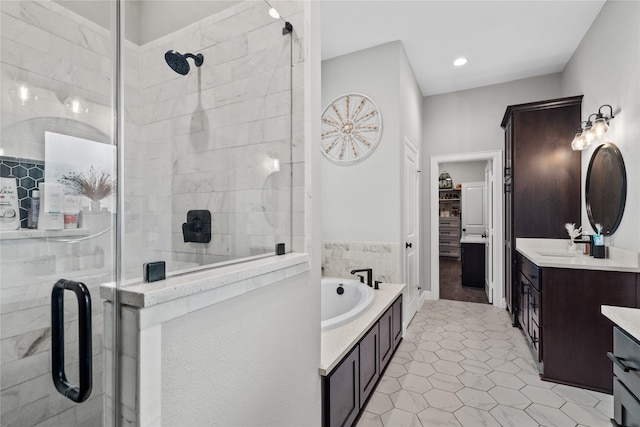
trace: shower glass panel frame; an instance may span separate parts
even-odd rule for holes
[[[119,288],[142,281],[144,263],[164,260],[169,276],[275,255],[275,244],[284,243],[286,252],[303,249],[303,218],[304,154],[302,150],[302,102],[301,78],[295,83],[294,65],[303,62],[299,39],[285,20],[271,18],[267,2],[163,1],[67,1],[3,0],[1,4],[0,87],[0,175],[16,185],[18,222],[14,231],[6,224],[0,232],[0,354],[2,403],[0,425],[113,425],[130,416],[120,404],[129,394],[122,384],[121,354],[119,348]],[[77,404],[56,391],[51,378],[52,289],[61,279],[85,284],[91,296],[92,389],[86,401]],[[72,290],[83,288],[74,284],[63,291],[64,374],[71,385],[79,383],[79,306]],[[69,207],[62,208],[62,227],[57,221],[43,229],[27,229],[27,215],[32,192],[43,182],[62,186],[47,186],[41,201],[41,220],[55,216],[50,195],[60,192]],[[183,75],[175,73],[164,60],[169,50],[203,56],[200,67],[187,54],[190,71]],[[185,242],[183,227],[211,232],[209,242]],[[187,221],[190,211],[209,210],[211,226]],[[301,8],[293,2],[278,2],[281,15],[299,14]],[[112,190],[93,191],[99,182],[110,185]],[[171,26],[161,19],[153,25],[152,19],[171,16]],[[104,303],[105,293],[115,305]]]
[[[54,1],[11,0],[1,2],[0,87],[2,104],[0,114],[0,175],[4,183],[17,189],[18,224],[3,222],[0,231],[0,303],[1,425],[110,425],[115,418],[104,404],[105,395],[113,395],[116,383],[106,372],[113,372],[110,354],[118,351],[114,324],[104,320],[100,286],[116,283],[117,147],[116,140],[117,36],[116,2],[92,2],[92,8],[103,18],[99,24]],[[27,216],[34,189],[41,190],[38,228],[27,228]],[[70,393],[61,382],[57,391],[54,385],[54,376],[76,389]],[[87,313],[87,321],[80,320]]]
[[[143,265],[153,262],[165,262],[168,276],[275,255],[276,244],[284,243],[286,252],[292,252],[293,216],[293,57],[295,40],[293,32],[283,31],[285,20],[271,18],[267,2],[190,2],[139,2],[140,28],[131,28],[129,19],[124,18],[123,62],[124,134],[124,253],[123,266],[126,284],[143,282]],[[147,28],[158,12],[155,8],[172,17],[171,24]],[[212,223],[192,222],[194,211],[207,211]]]

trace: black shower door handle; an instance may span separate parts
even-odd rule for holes
[[[90,396],[92,388],[92,338],[91,315],[91,297],[88,288],[82,283],[64,279],[59,279],[53,287],[51,298],[52,369],[52,378],[57,391],[74,402],[83,402]],[[64,364],[64,290],[72,290],[77,297],[78,305],[79,359],[79,386],[72,385],[67,381]]]

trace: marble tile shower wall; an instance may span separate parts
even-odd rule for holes
[[[401,283],[400,254],[400,245],[391,243],[348,242],[322,241],[322,262],[323,276],[330,277],[352,278],[350,271],[357,268],[373,268],[373,279],[391,283]]]
[[[97,286],[113,279],[112,240],[108,234],[71,244],[63,239],[8,239],[0,237],[0,377],[2,425],[101,425],[103,413],[103,316]],[[81,121],[108,135],[110,131],[111,42],[109,32],[67,10],[55,2],[1,1],[0,6],[2,33],[2,60],[0,64],[2,124],[1,147],[3,155],[42,162],[44,158],[43,129],[61,131],[70,123],[62,102],[70,93],[80,95],[89,101],[90,111]],[[53,284],[62,277],[85,282],[94,298],[92,314],[93,334],[93,391],[90,399],[81,405],[77,405],[59,394],[52,385],[50,370],[50,295]],[[65,322],[66,370],[69,378],[77,378],[77,324],[75,320]],[[23,107],[7,94],[16,81],[26,81],[38,95],[37,102]],[[111,219],[98,216],[90,219],[95,225],[91,229],[104,227]],[[74,298],[69,296],[65,306],[70,311],[66,319],[74,319]]]
[[[153,208],[159,238],[162,230],[171,229],[171,241],[166,253],[175,264],[201,264],[224,261],[273,251],[275,242],[288,242],[293,220],[295,250],[303,250],[303,169],[302,135],[303,131],[303,64],[298,35],[282,35],[282,22],[270,19],[262,2],[245,2],[190,25],[180,30],[141,46],[141,115],[149,164],[145,166],[145,174],[153,173],[154,177],[146,191],[147,196],[159,202]],[[212,213],[212,240],[210,244],[184,243],[181,228],[190,209],[209,209]],[[174,73],[164,62],[164,54],[168,49],[204,54],[204,64],[184,77]],[[287,18],[302,25],[302,5],[298,2],[284,2],[277,6]],[[171,211],[167,212],[163,202],[171,195]],[[290,142],[292,127],[295,138],[293,151]],[[170,213],[170,228],[163,227],[168,223],[164,213]],[[290,57],[293,49],[293,70]],[[294,215],[290,214],[293,200]]]

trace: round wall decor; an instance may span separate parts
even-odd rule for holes
[[[322,112],[322,123],[321,148],[324,155],[330,160],[339,164],[347,164],[361,161],[372,153],[379,143],[382,133],[382,116],[376,103],[367,95],[355,93],[350,93],[338,97],[329,103]]]

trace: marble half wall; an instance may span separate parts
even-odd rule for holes
[[[347,278],[351,277],[350,270],[364,268],[373,268],[373,280],[391,283],[402,283],[402,277],[400,259],[400,245],[392,243],[356,242],[322,241],[322,269],[324,277],[340,277]]]

